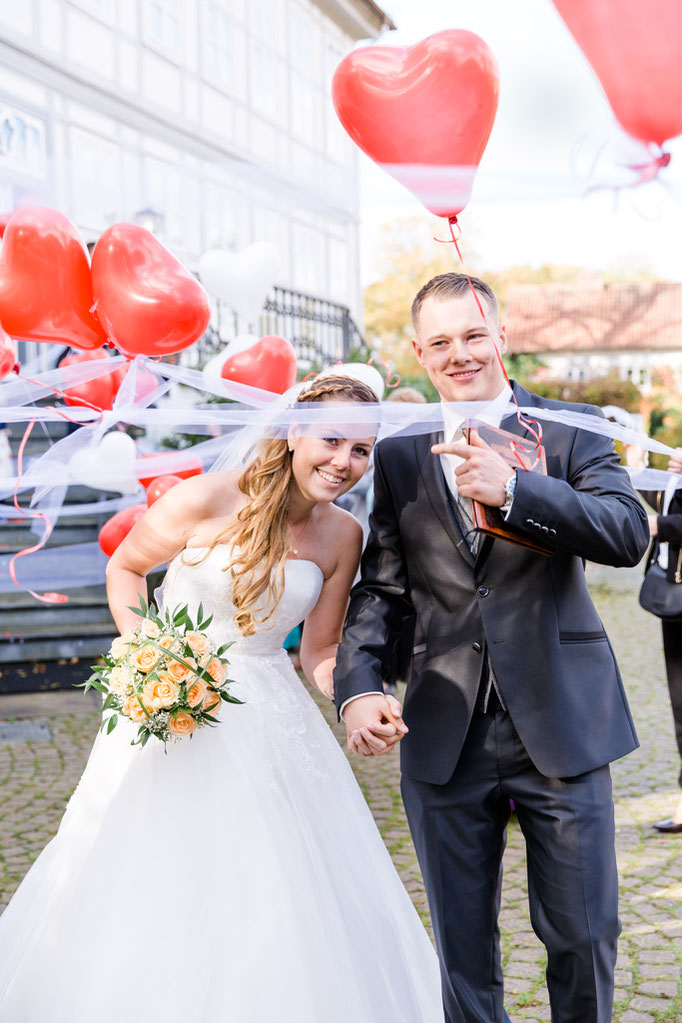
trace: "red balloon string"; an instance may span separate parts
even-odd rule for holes
[[[385,385],[388,389],[399,387],[401,380],[400,374],[392,370],[388,362],[378,355],[372,355],[367,361],[367,365],[371,366],[376,362],[386,370]]]
[[[69,599],[67,595],[55,592],[47,592],[41,595],[27,587],[22,586],[16,576],[15,562],[19,558],[40,550],[47,542],[51,534],[53,526],[48,516],[41,512],[30,512],[20,506],[18,502],[18,493],[20,482],[23,472],[23,452],[36,421],[34,418],[27,426],[18,451],[17,462],[17,479],[14,490],[13,501],[15,507],[23,517],[34,519],[42,518],[46,525],[46,532],[41,541],[34,546],[20,550],[11,558],[8,568],[11,579],[18,588],[25,590],[38,600],[50,604],[67,603]]]
[[[23,517],[34,519],[40,518],[45,522],[46,526],[45,534],[41,541],[32,547],[24,548],[17,552],[10,560],[8,570],[13,583],[19,588],[25,590],[39,601],[51,604],[55,604],[68,602],[69,598],[66,594],[54,592],[47,592],[41,595],[27,587],[22,586],[16,575],[15,561],[19,558],[38,551],[44,547],[52,533],[53,525],[49,517],[42,512],[31,512],[21,507],[18,502],[18,492],[23,473],[23,455],[25,446],[29,438],[36,421],[34,418],[27,426],[18,451],[17,462],[17,478],[14,490],[13,501],[15,507]],[[93,422],[101,422],[103,417],[103,410],[99,407],[83,398],[69,396],[59,389],[50,385],[45,385],[56,395],[63,398],[70,397],[72,401],[77,401],[81,404],[97,411],[99,418]],[[56,412],[61,418],[76,425],[82,425],[79,420],[74,419],[61,409],[52,405],[52,410]],[[15,372],[20,379],[40,386],[40,382],[27,377],[19,372],[20,367],[17,365]]]
[[[531,434],[535,441],[535,455],[533,461],[528,465],[524,464],[524,457],[528,453],[516,442],[510,442],[510,447],[521,468],[525,470],[532,470],[537,464],[541,457],[542,431],[542,424],[522,412],[514,393],[498,347],[494,345],[496,356],[504,377],[511,390],[512,399],[516,407],[516,416],[519,424]],[[448,217],[448,224],[451,240],[433,239],[448,245],[450,240],[454,245],[471,292],[475,300],[482,318],[487,326],[487,319],[478,292],[474,287],[470,277],[466,270],[462,254],[458,243],[461,232],[456,215]]]

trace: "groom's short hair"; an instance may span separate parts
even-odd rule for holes
[[[463,296],[472,288],[486,299],[497,321],[499,317],[499,309],[496,297],[490,286],[477,277],[455,272],[440,274],[428,281],[417,293],[411,307],[411,315],[414,329],[417,330],[420,310],[425,300],[431,297],[443,300]]]

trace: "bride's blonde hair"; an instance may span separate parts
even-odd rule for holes
[[[217,535],[208,550],[229,539],[231,544],[239,549],[237,562],[227,566],[233,577],[233,601],[236,611],[234,619],[243,636],[254,634],[257,625],[268,621],[275,611],[283,592],[285,564],[291,549],[288,513],[290,492],[293,480],[292,455],[286,439],[272,438],[261,441],[256,456],[244,470],[238,482],[239,489],[249,499],[237,516],[237,521]],[[378,398],[370,387],[358,380],[344,376],[330,375],[316,381],[299,394],[297,403],[336,399],[377,404]],[[256,604],[265,592],[268,610],[266,614]],[[254,617],[260,611],[263,617]]]

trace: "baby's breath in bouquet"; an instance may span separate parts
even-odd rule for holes
[[[131,608],[141,619],[133,630],[115,638],[108,653],[102,656],[103,664],[93,666],[93,673],[83,687],[86,692],[93,687],[104,694],[102,728],[111,733],[122,715],[140,727],[131,744],[145,745],[151,735],[165,743],[192,734],[198,727],[216,724],[216,716],[222,701],[237,704],[244,702],[228,693],[227,660],[224,655],[230,643],[217,647],[205,632],[213,616],[204,617],[202,605],[198,607],[196,624],[192,621],[186,606],[160,613],[151,602],[148,607],[141,596],[139,608]]]

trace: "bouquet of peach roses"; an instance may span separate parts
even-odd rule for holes
[[[202,604],[198,609],[196,626],[191,619],[186,605],[173,612],[165,608],[162,617],[152,602],[148,607],[140,596],[140,608],[131,608],[141,619],[133,630],[115,638],[108,653],[102,657],[103,664],[93,666],[93,674],[82,686],[85,691],[95,688],[104,694],[102,728],[111,733],[122,715],[139,726],[137,736],[131,743],[144,746],[151,735],[165,743],[192,734],[198,727],[216,724],[215,718],[222,701],[237,704],[244,702],[228,693],[227,661],[224,655],[230,643],[217,647],[204,631],[210,624],[212,616],[204,618]]]

